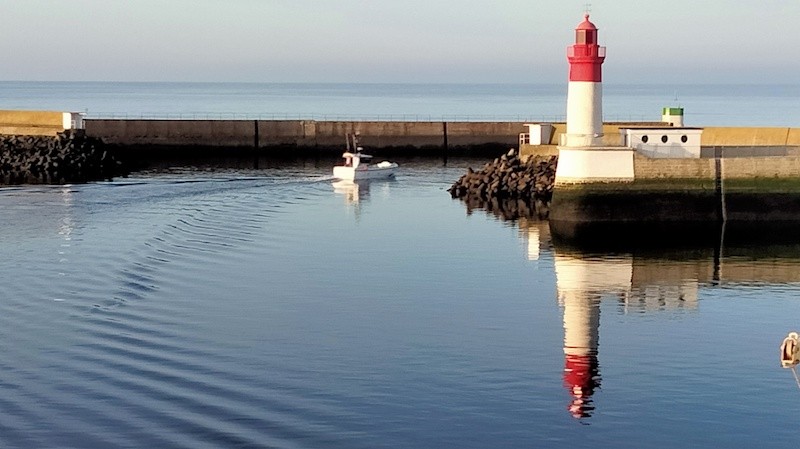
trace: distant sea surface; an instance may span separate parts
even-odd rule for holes
[[[401,84],[219,83],[109,82],[28,82],[0,81],[0,109],[40,109],[85,112],[89,118],[252,119],[382,120],[425,121],[564,121],[567,84]],[[609,121],[659,121],[662,107],[684,107],[687,126],[800,126],[800,84],[716,85],[640,85],[604,84],[604,120]]]

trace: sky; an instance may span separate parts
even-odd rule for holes
[[[0,51],[4,55],[0,70],[0,80],[50,81],[337,82],[382,83],[563,83],[567,76],[566,47],[574,42],[574,27],[582,21],[587,2],[566,0],[9,0],[0,0],[3,22],[0,32]],[[622,83],[798,83],[800,68],[800,0],[598,0],[590,3],[591,19],[598,27],[600,43],[608,48],[603,69],[604,80]]]

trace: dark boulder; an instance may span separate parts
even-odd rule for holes
[[[128,175],[128,171],[122,162],[105,150],[102,141],[88,137],[80,131],[66,131],[55,136],[20,136],[8,135],[0,136],[0,184],[10,185],[19,184],[53,184],[82,183],[103,180],[109,180],[115,177]]]
[[[516,150],[512,149],[507,153],[487,164],[479,171],[468,168],[467,172],[448,189],[452,197],[465,200],[471,210],[481,204],[484,209],[495,212],[504,207],[510,209],[497,214],[507,219],[515,219],[520,217],[537,215],[541,218],[546,218],[554,186],[557,156],[532,156],[523,162],[518,156]]]

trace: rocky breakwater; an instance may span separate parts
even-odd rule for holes
[[[88,137],[79,131],[69,131],[53,136],[24,136],[6,135],[0,136],[0,184],[6,185],[29,184],[54,184],[81,183],[102,180],[109,180],[114,177],[128,175],[124,165],[105,149],[101,140]]]
[[[466,202],[469,211],[476,208],[484,209],[502,218],[511,220],[523,217],[547,218],[554,185],[557,156],[532,156],[523,162],[518,156],[516,150],[512,149],[507,153],[486,164],[481,170],[475,171],[470,167],[467,173],[454,183],[448,190],[453,198],[459,198]]]

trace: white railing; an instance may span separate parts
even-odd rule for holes
[[[439,115],[435,114],[330,114],[308,113],[244,113],[222,112],[193,112],[175,113],[153,112],[87,112],[85,118],[90,119],[160,120],[305,120],[328,121],[395,121],[418,122],[542,122],[563,122],[565,117],[556,115],[546,116],[522,115],[491,115],[469,114],[458,115],[450,114]]]
[[[366,121],[370,120],[377,121],[467,121],[471,122],[480,121],[511,122],[542,123],[564,123],[566,119],[565,115],[487,114],[334,114],[310,113],[249,113],[227,112],[186,112],[178,113],[156,112],[90,112],[83,113],[86,119],[148,119],[179,120],[313,120],[326,121],[343,120],[354,121],[359,120]],[[640,122],[651,123],[660,122],[661,117],[657,117],[640,114],[618,114],[604,116],[604,122]]]
[[[506,115],[456,114],[332,114],[310,113],[247,113],[225,112],[186,112],[178,113],[156,112],[90,112],[86,111],[83,118],[88,119],[158,120],[305,120],[328,121],[391,121],[424,122],[507,122],[534,123],[564,123],[566,119],[565,115],[538,115],[510,114]],[[604,122],[634,122],[651,123],[660,122],[660,117],[655,117],[643,115],[623,115],[605,115]]]

